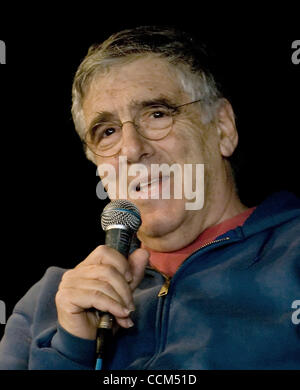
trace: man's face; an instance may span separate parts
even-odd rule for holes
[[[219,151],[217,131],[213,126],[204,126],[201,121],[200,102],[182,108],[175,117],[172,129],[166,137],[156,141],[143,138],[136,130],[131,122],[124,124],[122,132],[123,142],[119,154],[111,157],[102,157],[95,155],[97,165],[104,164],[111,164],[115,168],[117,175],[117,187],[120,178],[118,174],[119,164],[119,156],[126,156],[128,167],[134,164],[144,164],[147,168],[150,176],[151,164],[180,164],[183,172],[184,164],[205,164],[205,203],[202,209],[194,211],[186,210],[187,199],[183,195],[182,199],[174,199],[171,192],[171,199],[142,199],[132,199],[129,190],[128,199],[133,201],[140,210],[142,219],[142,225],[139,231],[139,238],[147,244],[150,239],[162,237],[166,237],[178,228],[185,227],[182,231],[189,235],[191,242],[201,231],[201,220],[207,219],[210,206],[211,191],[218,181],[217,172],[221,169],[222,159]],[[92,84],[85,97],[83,107],[87,128],[99,112],[108,112],[110,116],[123,123],[134,119],[138,109],[144,102],[165,100],[169,102],[171,106],[176,106],[190,102],[191,98],[182,91],[173,71],[166,61],[152,57],[146,57],[124,65],[112,67],[108,74],[98,76]],[[161,190],[162,180],[170,180],[170,187],[174,188],[172,175],[170,179],[160,179],[157,187]],[[134,177],[128,177],[128,184],[133,183]],[[199,226],[198,230],[192,226]],[[135,193],[135,198],[139,195]]]

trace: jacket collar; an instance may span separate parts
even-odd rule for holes
[[[295,195],[287,191],[281,191],[273,194],[267,198],[259,205],[245,222],[241,228],[241,233],[246,237],[267,229],[271,227],[274,227],[300,216],[300,199]]]

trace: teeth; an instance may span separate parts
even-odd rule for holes
[[[148,186],[154,183],[159,181],[159,177],[158,179],[154,179],[149,182],[144,183],[140,184],[140,188],[143,188]]]
[[[153,179],[149,182],[140,183],[136,186],[136,190],[137,192],[146,187],[154,183],[159,181],[161,179],[159,178],[155,178],[157,179]]]

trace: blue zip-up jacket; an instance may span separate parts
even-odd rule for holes
[[[229,231],[210,244],[199,249],[185,260],[161,295],[157,296],[166,282],[164,276],[152,269],[147,269],[144,279],[134,293],[136,309],[132,317],[135,326],[129,329],[120,329],[115,337],[104,367],[112,369],[300,369],[300,249],[300,200],[291,193],[280,192],[271,196],[255,209],[243,226]],[[81,339],[70,334],[58,325],[55,303],[55,295],[65,269],[50,267],[40,281],[32,287],[17,304],[7,323],[4,335],[0,345],[0,369],[64,369],[71,370],[94,369],[96,341]]]

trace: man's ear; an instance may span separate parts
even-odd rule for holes
[[[231,105],[227,99],[222,99],[217,111],[217,116],[216,121],[217,129],[219,137],[219,145],[222,156],[227,157],[232,155],[238,143],[238,135],[235,122],[235,118],[233,110]]]

